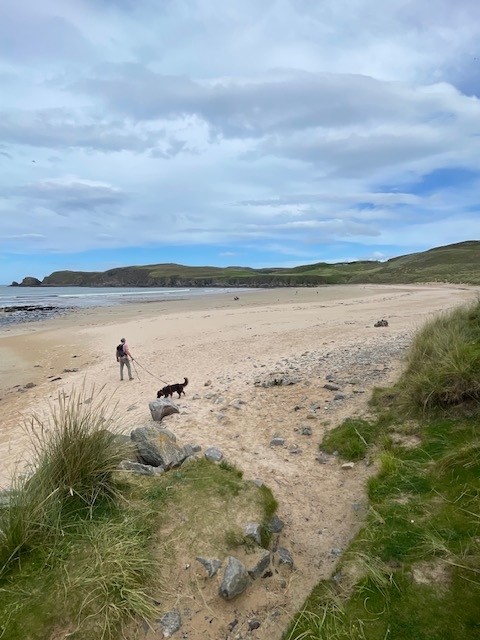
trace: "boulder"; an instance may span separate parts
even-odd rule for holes
[[[178,407],[169,399],[158,399],[149,403],[149,407],[153,420],[159,422],[165,417],[172,414],[179,413]]]
[[[229,556],[227,559],[227,564],[219,591],[220,595],[226,600],[230,600],[241,594],[249,585],[250,581],[248,573],[243,563],[233,556]]]
[[[134,430],[131,434],[131,439],[136,445],[139,462],[156,467],[162,467],[166,470],[179,466],[190,453],[183,448],[177,445],[174,440],[175,436],[166,429],[161,429],[155,426],[146,426]]]

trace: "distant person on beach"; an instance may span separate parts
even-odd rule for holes
[[[130,380],[134,379],[133,378],[131,370],[130,360],[135,360],[132,356],[128,346],[125,338],[122,338],[119,345],[116,348],[116,359],[120,366],[120,380],[124,381],[123,380],[123,371],[125,364],[128,371],[129,379]]]

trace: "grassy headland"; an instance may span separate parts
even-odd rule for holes
[[[174,264],[164,264],[123,267],[100,272],[56,271],[42,280],[41,286],[155,287],[169,287],[185,286],[192,287],[248,287],[315,286],[331,284],[347,284],[370,283],[386,284],[428,282],[445,282],[461,284],[480,284],[480,241],[469,241],[432,249],[428,251],[393,258],[385,262],[373,261],[364,261],[330,264],[322,262],[290,268],[273,268],[257,269],[233,266],[225,268],[202,266],[196,267]]]
[[[470,640],[480,639],[480,429],[480,306],[480,301],[471,307],[455,310],[428,323],[418,334],[411,348],[405,373],[393,388],[378,390],[371,399],[376,418],[370,421],[349,420],[328,434],[321,446],[327,451],[336,450],[346,460],[360,460],[370,453],[377,458],[379,470],[367,485],[370,507],[365,525],[342,558],[332,578],[322,582],[315,588],[285,636],[289,640]]]

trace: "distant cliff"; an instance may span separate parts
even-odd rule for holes
[[[361,261],[335,264],[317,263],[290,268],[278,268],[256,269],[245,267],[230,267],[224,268],[204,266],[194,267],[170,263],[116,268],[103,272],[56,271],[40,281],[35,278],[25,278],[19,286],[73,286],[104,287],[246,287],[315,286],[327,284],[370,283],[385,284],[427,282],[448,282],[480,285],[480,241],[468,241],[436,248],[423,252],[397,257],[384,262],[374,261]],[[25,283],[34,280],[32,284]]]

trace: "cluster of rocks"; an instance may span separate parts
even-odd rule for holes
[[[2,308],[0,315],[0,326],[12,325],[21,323],[34,322],[40,320],[45,320],[68,312],[72,309],[68,307],[59,307],[48,305],[41,306],[37,305],[17,305]]]
[[[388,321],[384,319],[382,319],[375,322],[374,327],[388,327]]]
[[[226,601],[230,601],[241,595],[255,580],[266,579],[283,570],[290,571],[294,569],[294,562],[291,552],[286,548],[279,545],[279,535],[284,527],[283,521],[275,514],[267,525],[272,548],[262,548],[262,524],[255,522],[246,523],[243,530],[243,537],[250,550],[243,561],[232,555],[222,559],[197,556],[196,561],[205,569],[205,580],[218,579],[218,595]],[[117,436],[126,444],[132,445],[132,459],[125,459],[120,465],[121,470],[152,476],[162,474],[171,469],[184,465],[197,458],[196,454],[201,450],[201,446],[188,444],[181,446],[177,443],[176,436],[168,429],[158,424],[138,428],[132,431],[130,436]],[[164,638],[170,637],[182,627],[182,620],[178,608],[165,613],[156,620],[156,630],[162,632]],[[178,407],[169,399],[162,398],[148,403],[154,422],[161,422],[165,417],[179,412]],[[218,463],[224,458],[222,452],[214,446],[204,451],[204,457]],[[260,621],[251,619],[248,627],[254,631],[261,625]],[[261,486],[261,481],[256,482],[257,486]]]
[[[223,561],[219,558],[210,558],[197,556],[196,561],[205,569],[205,580],[210,580],[217,577],[218,583],[218,593],[221,598],[227,601],[233,600],[245,592],[254,581],[261,579],[266,579],[283,570],[290,572],[295,568],[292,556],[289,550],[278,545],[279,535],[284,527],[283,521],[275,515],[267,526],[272,536],[272,550],[261,547],[261,525],[257,523],[247,523],[244,528],[244,537],[254,544],[255,548],[248,553],[244,562],[232,555],[226,557]],[[181,629],[182,624],[181,615],[177,608],[167,612],[156,620],[157,631],[161,631],[166,639]],[[248,627],[250,631],[258,629],[261,625],[261,621],[251,617],[248,621]],[[227,626],[230,633],[237,626],[239,621],[236,619]]]

